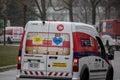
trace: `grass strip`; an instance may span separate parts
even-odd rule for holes
[[[17,58],[18,50],[18,46],[4,46],[0,45],[0,67],[6,66],[13,65],[17,64]]]

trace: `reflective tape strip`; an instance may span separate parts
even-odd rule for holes
[[[65,76],[68,76],[69,74],[70,73],[66,73]]]
[[[58,72],[56,72],[55,71],[54,76],[57,76]]]
[[[24,71],[24,74],[27,75],[28,75],[27,71]]]
[[[48,75],[50,75],[48,76],[52,75],[52,73],[51,71]]]
[[[57,72],[49,72],[48,75],[51,76],[69,76],[71,74],[69,73]]]
[[[43,74],[45,73],[41,72],[40,71],[41,75],[45,75]]]
[[[23,71],[21,72],[25,75],[29,75],[40,76],[44,76],[45,74],[45,72],[37,71]],[[66,77],[71,75],[71,73],[67,72],[68,73],[62,72],[48,72],[48,74],[47,72],[48,76],[57,76]]]
[[[39,75],[37,71],[34,72],[36,73],[34,74]]]
[[[59,76],[63,76],[63,72],[62,74],[61,72]]]
[[[33,75],[33,72],[31,71],[29,71],[30,75]]]
[[[44,74],[44,72],[36,71],[23,71],[21,72],[25,75],[30,75],[39,76],[37,75],[41,76],[39,75],[43,76]]]

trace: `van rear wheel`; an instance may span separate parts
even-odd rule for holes
[[[80,76],[80,80],[89,80],[89,73],[87,69],[85,70],[84,71]]]

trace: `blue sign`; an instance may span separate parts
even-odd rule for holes
[[[53,40],[53,42],[57,45],[61,44],[63,40],[63,38],[59,37],[54,37]]]

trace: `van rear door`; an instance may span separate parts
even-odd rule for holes
[[[48,43],[48,25],[49,23],[44,24],[41,22],[33,22],[35,21],[31,22],[26,25],[26,29],[25,29],[26,31],[23,43],[22,56],[22,65],[21,63],[22,74],[20,75],[26,76],[41,77],[47,76],[47,70],[46,65],[47,67],[46,63],[47,65],[47,51],[48,47],[47,49]]]
[[[63,77],[70,78],[72,75],[72,58],[73,58],[71,53],[70,50],[71,46],[70,48],[70,35],[71,35],[70,33],[71,29],[70,31],[71,27],[70,29],[71,25],[69,24],[63,24],[52,22],[54,23],[50,23],[49,29],[49,33],[48,37],[49,35],[48,42],[49,40],[48,47],[47,62],[47,74],[48,72],[47,76],[52,77]]]

